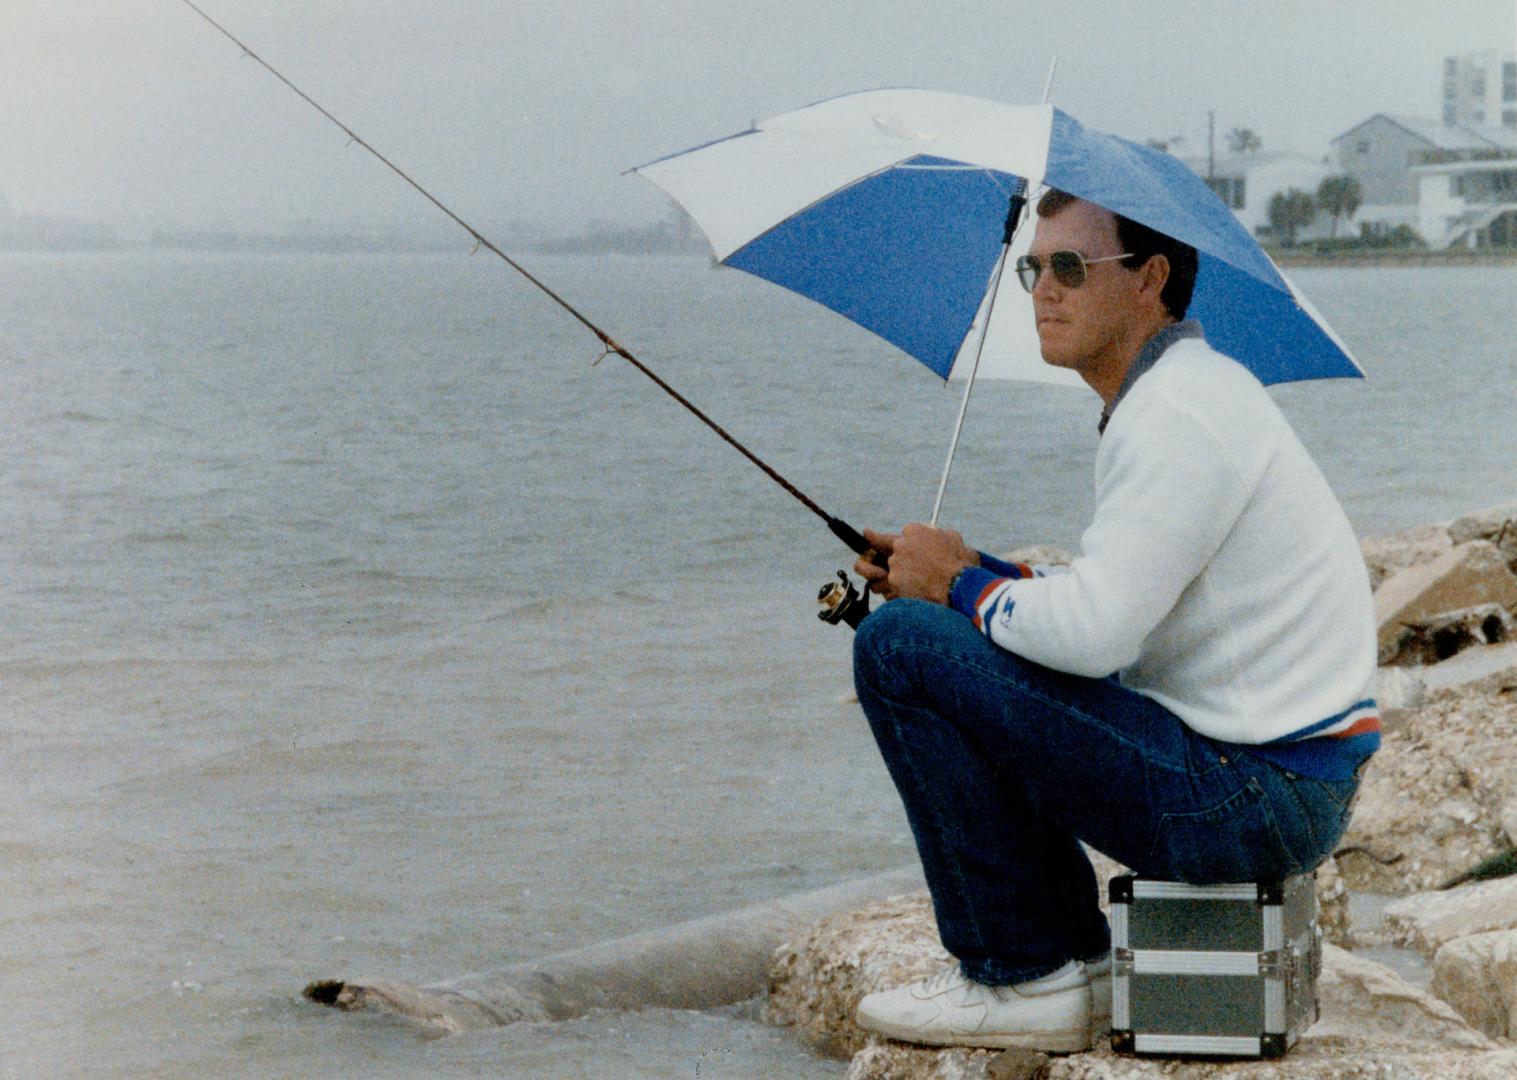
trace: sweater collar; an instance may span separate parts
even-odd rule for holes
[[[1098,426],[1098,432],[1103,433],[1115,409],[1139,378],[1154,366],[1167,349],[1176,342],[1188,338],[1199,338],[1203,336],[1201,324],[1195,320],[1187,319],[1168,324],[1155,333],[1142,347],[1130,365],[1121,386],[1110,404],[1104,408]]]

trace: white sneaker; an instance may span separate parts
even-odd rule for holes
[[[1013,986],[991,987],[967,979],[957,962],[933,976],[899,988],[866,995],[857,1006],[856,1019],[859,1026],[894,1039],[919,1044],[1002,1048],[1019,1047],[1058,1053],[1074,1053],[1089,1049],[1092,1044],[1091,985],[1083,965],[1073,960],[1058,970],[1041,978]]]

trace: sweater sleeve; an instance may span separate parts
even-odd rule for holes
[[[1199,577],[1245,507],[1251,487],[1230,460],[1225,443],[1193,411],[1160,392],[1128,400],[1107,431],[1098,461],[1096,513],[1082,538],[1081,553],[1064,574],[1045,577],[1000,575],[979,568],[963,573],[949,602],[970,616],[996,644],[1047,667],[1089,677],[1104,677],[1136,661],[1146,638]]]

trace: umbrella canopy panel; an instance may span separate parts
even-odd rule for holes
[[[775,283],[822,304],[875,333],[946,378],[984,295],[1001,247],[1000,241],[1010,197],[1019,179],[1003,172],[929,156],[917,156],[856,182],[779,223],[725,259],[726,264]]]
[[[766,120],[755,129],[636,168],[680,202],[706,233],[718,259],[817,301],[883,337],[945,378],[966,374],[991,302],[988,293],[1012,191],[1020,177],[1032,188],[1047,185],[1090,201],[1196,247],[1200,262],[1190,314],[1201,321],[1213,346],[1246,364],[1264,383],[1363,375],[1342,343],[1199,176],[1168,154],[1086,127],[1052,106],[1017,106],[937,91],[892,89],[844,95]],[[1028,296],[1003,281],[988,329],[980,377],[1079,382],[1077,375],[1041,363]],[[1033,230],[1022,229],[1011,254],[1025,251]]]

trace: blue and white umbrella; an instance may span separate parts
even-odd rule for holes
[[[946,379],[968,373],[987,313],[1011,195],[1020,184],[1058,188],[1195,246],[1200,256],[1191,316],[1201,321],[1212,346],[1244,363],[1266,384],[1364,374],[1345,346],[1200,177],[1168,154],[1085,127],[1056,107],[1011,105],[957,94],[915,89],[885,89],[849,94],[777,116],[739,134],[634,168],[681,204],[706,234],[719,262],[767,279],[825,305],[895,345]],[[1042,363],[1027,294],[1016,287],[1000,289],[976,376],[1079,383],[1078,375]],[[1033,230],[1021,229],[1009,257],[1025,251]]]

